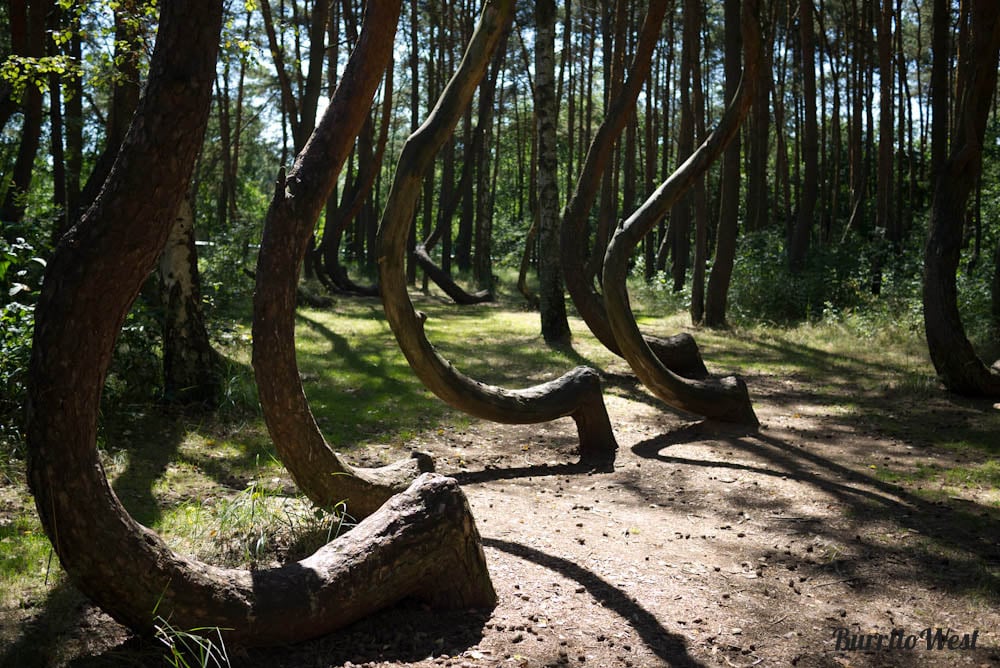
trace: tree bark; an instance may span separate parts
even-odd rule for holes
[[[562,268],[558,251],[559,205],[556,130],[558,103],[555,96],[554,61],[556,9],[554,0],[538,0],[535,6],[536,28],[535,61],[535,112],[538,153],[536,178],[537,186],[537,213],[539,224],[539,299],[542,336],[547,343],[566,343],[572,338],[566,311]]]
[[[722,167],[722,188],[715,257],[710,274],[704,316],[704,324],[709,327],[721,328],[727,325],[726,308],[730,283],[735,261],[738,233],[740,182],[740,140],[738,132],[724,152]],[[740,0],[725,0],[725,90],[727,99],[735,99],[741,74],[740,56],[742,49],[739,24],[740,16]],[[756,148],[766,151],[767,139],[765,135]],[[760,95],[755,93],[751,104],[757,105]],[[754,86],[760,86],[763,82],[759,77]],[[760,124],[761,118],[755,114],[754,120]],[[765,164],[757,167],[763,169]]]
[[[708,195],[706,185],[706,174],[695,179],[691,189],[692,210],[695,233],[694,238],[694,254],[692,266],[690,315],[692,324],[697,325],[704,320],[706,265],[708,257],[710,240]],[[706,118],[705,87],[703,83],[703,72],[700,60],[696,58],[692,72],[692,101],[694,128],[694,137],[702,138],[706,136]],[[716,241],[717,249],[720,241],[719,237],[723,228],[720,220]],[[738,135],[732,143],[740,141]]]
[[[23,221],[26,207],[26,198],[31,186],[35,158],[39,149],[43,118],[43,94],[33,81],[28,83],[24,91],[22,105],[23,121],[20,142],[15,163],[11,172],[5,198],[0,209],[0,220],[8,223]],[[52,0],[45,0],[40,2],[28,3],[13,9],[22,11],[25,24],[25,38],[21,50],[28,58],[37,58],[45,55],[46,19]]]
[[[872,261],[872,281],[871,290],[874,295],[879,295],[881,290],[883,266],[886,258],[880,242],[884,237],[898,250],[902,240],[898,222],[901,212],[895,211],[893,193],[894,188],[893,175],[895,158],[893,95],[894,79],[892,57],[892,0],[881,0],[881,7],[876,18],[876,43],[879,71],[879,105],[878,146],[876,182],[876,213],[873,240],[876,246]]]
[[[82,206],[86,206],[96,198],[112,168],[139,101],[141,90],[140,83],[141,79],[138,54],[142,37],[135,21],[130,20],[129,11],[135,9],[133,2],[119,4],[114,11],[115,35],[114,63],[117,69],[115,81],[112,87],[112,97],[106,125],[104,146],[87,179],[80,196]]]
[[[695,149],[694,125],[694,112],[691,92],[693,71],[700,54],[700,29],[702,10],[702,0],[684,0],[683,44],[681,53],[679,90],[680,102],[680,115],[677,144],[677,160],[678,166],[688,159]],[[692,210],[692,196],[686,191],[678,199],[670,211],[668,237],[671,242],[671,266],[672,288],[675,293],[683,290],[690,261]]]
[[[383,214],[378,237],[380,284],[387,319],[411,367],[426,386],[450,405],[478,417],[504,423],[538,423],[569,416],[576,421],[579,434],[581,460],[604,467],[613,462],[617,446],[603,400],[598,373],[591,369],[580,367],[554,381],[522,390],[511,390],[485,385],[463,375],[437,353],[424,334],[422,316],[415,311],[407,293],[404,267],[406,236],[420,192],[423,173],[432,166],[435,156],[454,129],[468,105],[507,24],[513,16],[513,0],[492,0],[487,2],[458,70],[446,87],[433,112],[404,145]]]
[[[801,196],[798,205],[799,209],[789,244],[789,263],[792,271],[797,272],[803,269],[814,224],[818,193],[818,126],[816,104],[817,99],[815,57],[815,37],[813,21],[813,0],[801,0],[799,4],[799,32],[801,59],[802,93],[801,102],[804,108],[804,120],[801,144],[804,167]]]
[[[760,59],[759,11],[756,0],[744,0],[742,26],[745,57],[745,76],[740,93],[727,110],[718,127],[683,165],[670,176],[631,217],[620,225],[609,245],[604,272],[605,297],[612,328],[624,356],[640,380],[664,402],[676,408],[719,420],[757,426],[758,422],[751,405],[745,383],[736,377],[707,381],[696,381],[683,378],[672,372],[659,361],[642,337],[630,308],[626,285],[628,261],[641,239],[694,181],[707,170],[737,133],[751,103]]]
[[[950,151],[946,160],[935,172],[935,187],[925,259],[923,295],[925,332],[931,357],[938,374],[948,389],[962,395],[1000,397],[1000,372],[997,365],[988,368],[978,356],[965,333],[958,308],[956,274],[960,257],[965,216],[969,197],[981,173],[984,136],[997,82],[998,55],[1000,51],[1000,5],[990,0],[970,0],[968,20],[960,26],[960,51],[956,86],[958,102]],[[942,126],[935,117],[933,143],[946,146],[946,139],[939,136]],[[940,109],[938,96],[947,93],[943,88],[935,87],[935,116]],[[934,69],[947,67],[947,60],[940,62],[940,53],[935,49]],[[935,21],[948,17],[942,6],[943,17],[935,11]]]
[[[494,129],[494,122],[497,81],[506,56],[506,45],[510,29],[508,25],[494,56],[492,66],[480,87],[474,152],[476,180],[475,246],[473,258],[473,276],[477,286],[487,293],[492,293],[494,286],[492,250],[494,196],[490,181],[493,160],[490,145],[493,134],[500,131]]]
[[[420,472],[433,467],[425,454],[376,469],[357,469],[346,465],[327,443],[315,421],[304,393],[295,357],[295,303],[299,272],[318,214],[331,193],[354,140],[363,125],[382,74],[391,59],[392,40],[385,37],[394,33],[400,6],[399,0],[376,12],[369,8],[362,34],[328,108],[287,175],[281,174],[265,222],[258,262],[253,327],[254,348],[253,361],[264,418],[281,459],[305,494],[316,504],[328,508],[346,500],[350,514],[360,518],[373,512],[394,494],[405,488]]]

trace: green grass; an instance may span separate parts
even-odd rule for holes
[[[13,518],[10,522],[0,525],[0,608],[14,607],[42,592],[47,582],[54,583],[58,577],[59,569],[58,560],[53,557],[51,546],[34,512],[33,506],[28,511]]]

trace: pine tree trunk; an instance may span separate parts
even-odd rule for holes
[[[555,96],[554,61],[556,9],[554,0],[540,0],[535,4],[536,27],[535,62],[535,110],[538,144],[537,177],[537,206],[539,221],[539,297],[542,336],[548,343],[564,343],[570,340],[571,334],[567,318],[559,244],[559,199],[557,173],[556,114],[557,102]]]
[[[802,0],[799,4],[799,39],[800,37],[802,92],[801,101],[804,108],[804,118],[801,144],[804,167],[801,196],[798,205],[799,209],[792,234],[789,249],[789,264],[794,272],[803,269],[815,220],[819,184],[818,163],[818,128],[816,102],[817,98],[815,56],[815,36],[813,24],[813,0]]]
[[[958,103],[949,156],[936,170],[934,197],[931,210],[930,231],[926,247],[923,296],[925,331],[931,358],[940,378],[951,391],[970,396],[1000,397],[1000,370],[986,366],[975,352],[965,333],[958,307],[956,275],[960,257],[965,217],[969,197],[981,173],[985,131],[996,87],[1000,38],[1000,6],[992,0],[971,0],[967,22],[960,25],[959,40],[962,51],[956,81]],[[946,126],[935,116],[933,142],[939,147],[947,144],[947,139],[939,134]],[[947,68],[947,57],[935,48],[934,70]],[[943,105],[939,96],[946,94],[946,88],[934,87],[936,115]],[[938,4],[934,21],[945,20],[948,15],[946,8]],[[946,78],[941,76],[934,79],[939,82]]]
[[[725,327],[728,292],[736,255],[736,248],[738,232],[740,182],[740,139],[738,133],[724,153],[722,168],[722,187],[716,251],[709,282],[704,322],[708,327]],[[725,0],[725,87],[727,99],[734,99],[738,89],[741,72],[740,54],[743,49],[739,26],[740,0]],[[752,102],[756,105],[760,96],[756,93]],[[765,150],[767,141],[765,136],[762,143]],[[757,86],[765,83],[758,78]]]
[[[345,500],[350,513],[356,517],[366,516],[381,506],[389,497],[405,488],[419,473],[432,467],[428,457],[416,454],[413,458],[375,469],[352,468],[344,463],[325,440],[309,408],[298,371],[295,347],[295,308],[299,271],[316,221],[333,188],[356,137],[365,123],[377,86],[391,58],[391,41],[384,37],[394,32],[399,9],[380,7],[376,13],[369,7],[366,25],[328,108],[287,177],[280,175],[265,221],[257,269],[253,330],[254,345],[253,362],[263,414],[278,454],[304,493],[318,505],[329,508]]]

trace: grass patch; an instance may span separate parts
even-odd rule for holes
[[[296,335],[300,374],[313,412],[327,439],[336,450],[349,450],[356,446],[382,441],[398,444],[410,438],[418,430],[434,427],[447,410],[413,375],[382,315],[381,306],[375,300],[360,300],[338,306],[335,313],[305,310],[300,311]]]
[[[267,481],[255,480],[240,492],[181,503],[166,512],[154,528],[161,533],[172,549],[215,563],[244,568],[262,568],[303,557],[331,540],[354,523],[339,507],[332,512],[312,507],[308,501],[296,495],[287,495]]]
[[[31,597],[43,591],[47,582],[54,582],[60,570],[57,559],[53,555],[50,544],[31,506],[31,511],[14,516],[0,526],[0,608],[16,607],[26,597]]]

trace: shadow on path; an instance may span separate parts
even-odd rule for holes
[[[659,622],[656,617],[613,585],[586,569],[568,560],[518,543],[492,538],[483,538],[484,546],[502,551],[554,571],[579,583],[606,608],[613,611],[631,624],[648,648],[668,666],[682,668],[696,668],[705,665],[695,660],[688,652],[686,641],[683,636],[669,632]]]
[[[737,435],[706,433],[703,423],[697,423],[671,433],[638,443],[631,448],[637,456],[675,465],[735,470],[759,476],[793,480],[813,487],[829,495],[844,506],[843,515],[850,519],[851,530],[839,530],[832,526],[816,527],[817,531],[847,542],[862,543],[868,557],[905,565],[914,577],[932,577],[942,586],[959,593],[979,593],[995,600],[1000,594],[1000,520],[985,507],[970,501],[956,501],[952,504],[929,501],[897,485],[877,479],[771,434]],[[855,532],[856,528],[872,522],[892,523],[925,537],[941,548],[959,549],[965,556],[942,557],[927,546],[885,544],[864,539]],[[754,457],[760,464],[676,457],[664,452],[673,445],[690,444],[699,441],[715,442]],[[750,495],[732,496],[731,502],[746,506],[764,504]]]

